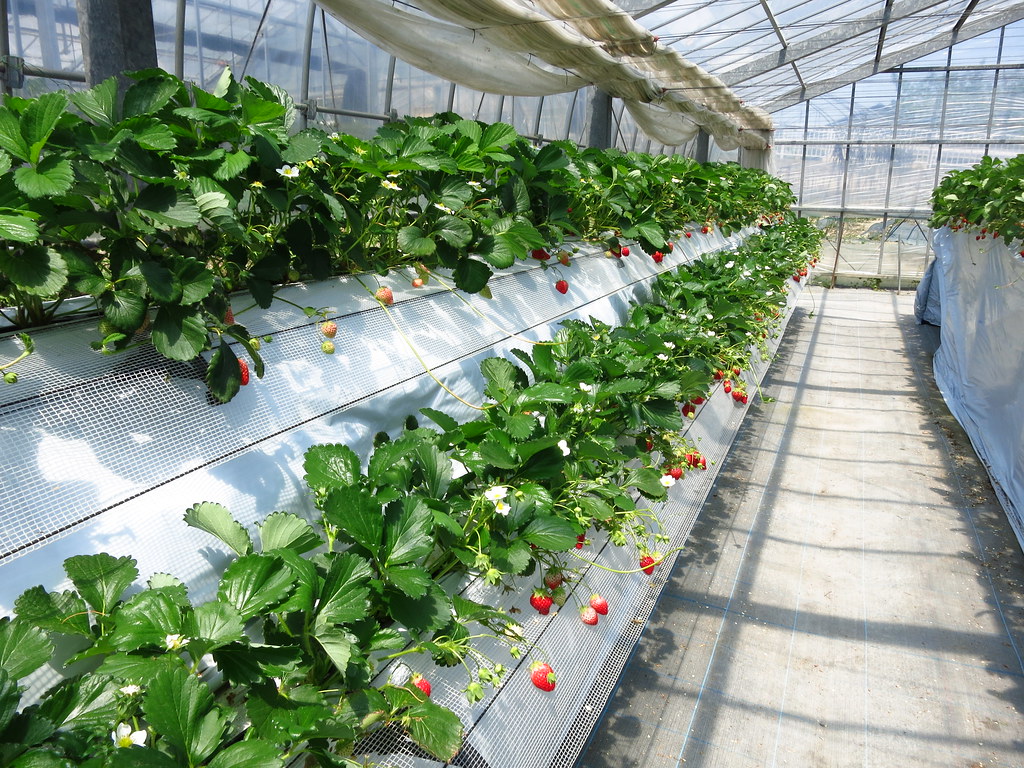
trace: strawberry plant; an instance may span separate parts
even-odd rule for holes
[[[934,228],[948,226],[955,231],[971,228],[979,232],[978,239],[988,236],[1003,238],[1006,243],[1024,241],[1024,154],[1012,158],[1002,159],[987,156],[971,168],[951,171],[940,182],[931,196],[932,216],[928,223]]]

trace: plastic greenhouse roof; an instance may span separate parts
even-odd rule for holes
[[[716,75],[746,101],[771,112],[776,111],[1024,18],[1024,3],[999,0],[761,0],[620,0],[619,6],[686,59]]]

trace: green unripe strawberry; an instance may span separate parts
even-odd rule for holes
[[[325,340],[321,345],[322,352],[329,355],[334,354],[335,350],[335,346],[333,342],[329,340]]]

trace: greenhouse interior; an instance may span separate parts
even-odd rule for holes
[[[1019,768],[1024,764],[1024,82],[1024,1],[984,0],[0,0],[0,202],[0,768],[282,768],[286,766],[529,768],[860,766]]]

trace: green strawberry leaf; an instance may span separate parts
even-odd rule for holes
[[[346,674],[353,650],[357,643],[356,638],[350,633],[334,628],[324,626],[316,628],[313,636],[341,674]]]
[[[516,367],[506,359],[499,357],[491,357],[484,360],[481,364],[481,371],[487,382],[484,393],[499,403],[504,402],[516,388],[517,371]]]
[[[324,493],[332,489],[350,486],[357,482],[361,475],[359,457],[349,448],[342,444],[326,444],[313,446],[307,450],[304,458],[305,480],[310,488],[320,493]]]
[[[406,496],[398,503],[389,506],[385,515],[385,553],[382,558],[388,567],[412,562],[429,554],[433,550],[434,541],[431,535],[432,523],[432,513],[422,498],[417,496]],[[450,463],[444,455],[441,456],[450,471]]]
[[[235,178],[241,175],[248,167],[253,162],[254,158],[248,153],[243,150],[238,151],[226,154],[219,166],[214,170],[213,177],[219,181],[227,181]]]
[[[133,332],[143,324],[147,307],[146,301],[143,296],[133,290],[124,289],[106,291],[99,296],[98,303],[106,318],[117,328],[125,332]]]
[[[82,596],[93,610],[101,614],[109,614],[124,592],[139,576],[136,561],[130,557],[115,558],[105,553],[74,556],[64,560],[64,570]]]
[[[14,181],[19,190],[31,198],[51,197],[64,194],[70,189],[74,178],[72,167],[68,160],[52,154],[46,157],[35,166],[24,165],[14,170]]]
[[[382,573],[384,579],[389,583],[411,598],[420,598],[424,596],[433,582],[431,574],[423,568],[416,566],[389,566]]]
[[[74,105],[93,122],[108,128],[113,126],[117,119],[117,79],[113,76],[85,91],[69,93],[69,98]]]
[[[402,720],[406,724],[409,735],[419,746],[440,760],[449,761],[453,759],[461,747],[464,733],[463,725],[458,715],[446,708],[439,706],[428,699],[412,705],[404,714]]]
[[[211,356],[205,376],[205,381],[210,392],[219,402],[227,403],[237,394],[241,387],[241,371],[238,358],[227,339],[222,335],[220,343]]]
[[[542,548],[555,551],[571,549],[575,544],[577,539],[577,532],[573,525],[566,519],[552,515],[537,515],[522,532],[521,536],[528,542]]]
[[[12,241],[26,243],[33,243],[39,236],[39,228],[36,222],[27,216],[3,214],[0,218],[0,238]]]
[[[44,631],[19,618],[11,619],[3,616],[0,620],[0,668],[4,669],[13,680],[18,680],[32,673],[49,661],[53,653],[53,646]]]
[[[29,146],[22,134],[20,120],[7,106],[0,106],[0,148],[16,158],[24,162],[30,162],[30,155]]]
[[[27,159],[33,164],[38,164],[42,150],[68,105],[69,101],[67,93],[62,91],[52,91],[40,95],[30,102],[21,117],[21,132],[29,148],[29,155]]]
[[[430,587],[426,595],[420,598],[411,598],[403,593],[388,593],[385,598],[387,611],[392,618],[415,632],[427,632],[437,630],[446,624],[451,619],[451,603],[441,586],[435,582]]]
[[[293,587],[290,568],[285,567],[280,557],[270,554],[249,554],[240,557],[226,568],[222,576],[218,592],[219,599],[235,607],[246,621],[263,611],[277,606],[288,596]]]
[[[19,618],[23,619],[33,625],[48,631],[65,634],[75,634],[87,637],[91,636],[91,623],[86,603],[75,593],[66,591],[58,593],[47,592],[41,585],[31,588],[20,595],[15,602],[15,611]]]
[[[190,192],[152,183],[143,189],[136,199],[136,210],[151,221],[159,228],[193,227],[201,221],[202,217],[198,204]]]
[[[453,271],[453,278],[457,287],[461,290],[470,293],[478,293],[486,286],[493,272],[487,265],[477,259],[469,258],[460,259]]]
[[[0,270],[21,292],[40,297],[52,297],[57,295],[66,284],[68,273],[67,264],[56,250],[40,245],[33,245],[21,249],[20,254],[17,250],[0,249]]]
[[[186,361],[193,359],[206,348],[208,341],[207,329],[202,314],[193,308],[170,305],[164,305],[158,310],[154,319],[151,338],[154,346],[160,354],[172,360]]]
[[[417,454],[424,476],[424,490],[429,497],[437,499],[444,499],[452,480],[452,466],[450,458],[433,444],[427,443],[421,443],[417,448]]]
[[[310,551],[324,542],[309,523],[292,513],[280,512],[274,512],[266,518],[260,527],[261,550],[267,552],[279,549],[288,549],[300,554]]]
[[[325,519],[344,533],[354,541],[373,553],[378,553],[383,542],[384,522],[380,503],[369,493],[355,486],[336,488],[325,499],[322,507]]]
[[[147,685],[142,702],[143,710],[151,726],[162,738],[188,756],[188,765],[200,764],[211,755],[220,743],[226,724],[226,718],[215,706],[213,696],[208,687],[183,666],[175,666],[159,672]]]
[[[160,589],[148,589],[133,596],[115,615],[115,628],[108,636],[108,641],[119,650],[132,651],[149,646],[164,647],[165,639],[169,635],[182,633],[184,621],[181,605],[177,601],[174,588],[168,590]]]
[[[454,248],[463,248],[469,245],[473,238],[473,232],[471,224],[463,219],[453,215],[444,215],[438,219],[434,233]]]
[[[278,768],[284,764],[280,749],[277,744],[267,741],[249,739],[232,745],[216,754],[207,764],[208,768]]]
[[[161,303],[179,303],[182,297],[182,287],[173,272],[166,266],[158,261],[146,260],[139,265],[139,270],[145,279],[150,295],[157,301]]]
[[[18,711],[20,705],[22,689],[17,685],[17,681],[10,676],[6,669],[0,666],[0,733],[4,732]]]
[[[368,582],[373,573],[368,562],[359,556],[349,553],[334,553],[327,556],[327,571],[318,595],[316,627],[357,622],[365,618],[370,611]]]
[[[408,255],[417,256],[427,256],[433,254],[436,249],[435,241],[425,235],[421,228],[414,226],[405,226],[399,230],[398,234],[397,243],[400,250]]]
[[[253,550],[253,544],[248,532],[244,527],[234,519],[226,508],[219,504],[208,502],[203,502],[188,509],[185,514],[184,521],[189,526],[211,534],[226,544],[239,556],[250,554]]]
[[[198,658],[228,644],[244,641],[244,622],[238,610],[233,606],[218,600],[214,600],[200,605],[193,611],[185,628],[185,634],[190,638],[189,649],[191,656]]]

